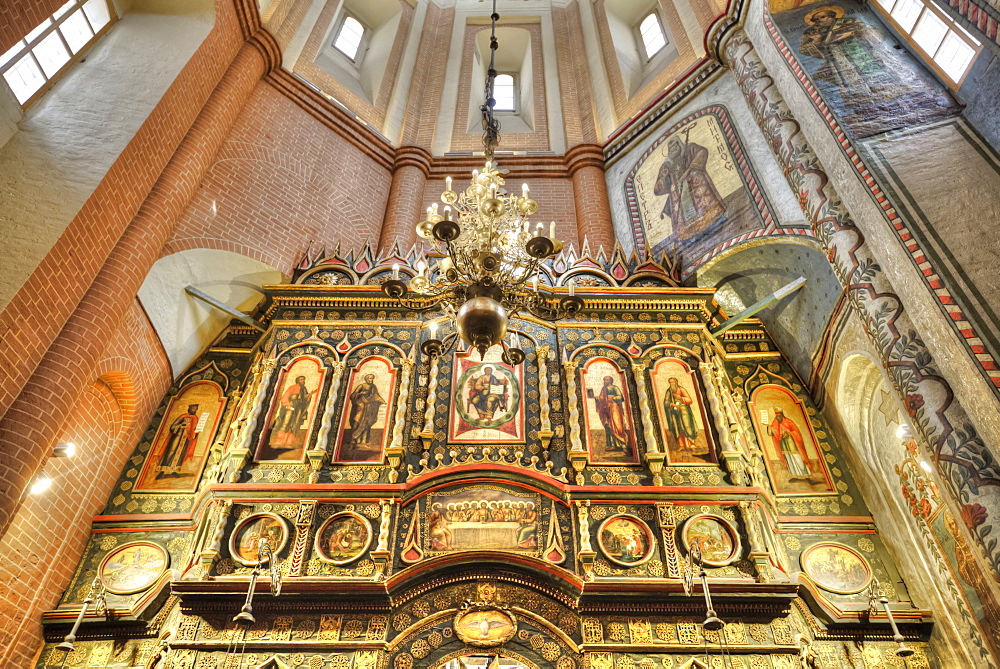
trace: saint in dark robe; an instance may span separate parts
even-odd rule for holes
[[[587,391],[594,398],[598,415],[603,426],[606,440],[605,453],[617,452],[630,455],[632,439],[631,432],[625,408],[625,400],[621,390],[614,383],[614,378],[610,375],[604,377],[602,389],[595,397],[592,390]]]
[[[188,406],[187,413],[180,416],[173,421],[169,428],[170,436],[161,458],[158,472],[156,478],[162,478],[166,476],[182,476],[181,470],[185,464],[193,458],[197,444],[198,404],[192,404]]]
[[[668,386],[664,394],[663,404],[669,447],[683,453],[691,453],[695,451],[698,432],[692,407],[693,400],[685,389],[680,386],[677,378],[672,377],[668,379]]]
[[[774,408],[775,419],[767,428],[767,432],[771,436],[781,458],[782,464],[789,473],[789,480],[810,478],[812,465],[804,444],[800,429],[792,420],[784,416],[782,409]]]
[[[654,194],[660,196],[666,195],[667,199],[660,218],[670,217],[674,235],[677,239],[687,239],[701,233],[726,213],[725,204],[711,177],[706,170],[709,154],[708,149],[693,142],[686,142],[675,135],[667,140],[667,156],[661,166],[654,187]]]
[[[498,410],[507,410],[509,398],[508,383],[505,378],[494,375],[494,368],[486,365],[481,375],[472,379],[469,388],[467,406],[475,409],[480,420],[487,421],[493,420]]]
[[[365,374],[362,383],[357,385],[350,396],[351,408],[349,419],[349,425],[351,429],[351,443],[358,447],[367,446],[371,440],[371,432],[372,428],[378,420],[380,408],[385,402],[375,384],[375,374]]]
[[[308,416],[313,393],[307,389],[305,384],[306,378],[303,374],[296,377],[295,382],[285,390],[280,399],[279,409],[272,428],[272,433],[268,443],[270,447],[295,447],[302,444],[296,444],[297,434]]]

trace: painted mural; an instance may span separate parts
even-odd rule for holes
[[[789,391],[781,386],[762,385],[753,392],[750,405],[759,443],[765,455],[765,462],[777,494],[809,494],[834,492],[831,479],[808,417],[800,401]]]
[[[723,127],[724,110],[715,107],[712,113],[697,114],[672,127],[652,145],[628,175],[625,186],[639,248],[654,257],[675,251],[692,262],[708,252],[719,242],[761,227],[761,218],[747,191],[734,154],[738,150],[730,144],[737,141],[728,121],[724,122],[728,132]]]
[[[152,542],[140,541],[126,544],[111,551],[102,562],[98,570],[101,581],[109,592],[117,594],[129,594],[141,591],[153,585],[166,569],[169,563],[169,555],[163,547]]]
[[[935,80],[888,32],[872,12],[851,0],[846,0],[833,4],[821,2],[807,4],[774,14],[773,20],[828,103],[851,133],[858,139],[959,113],[960,107],[945,87]]]
[[[321,560],[339,565],[350,563],[360,557],[369,547],[373,538],[371,526],[363,516],[352,512],[343,512],[331,516],[322,526],[315,536],[315,552]]]
[[[460,491],[429,495],[426,502],[425,533],[427,550],[444,552],[468,550],[503,550],[536,552],[539,546],[540,499],[534,495],[520,496],[504,490],[488,488],[474,488]]]
[[[663,443],[671,464],[713,464],[717,462],[716,454],[695,375],[683,361],[671,358],[663,358],[658,361],[650,372],[651,383],[655,399],[657,413],[662,432]]]
[[[449,439],[454,442],[471,443],[524,442],[524,402],[522,392],[523,366],[512,367],[500,361],[500,347],[495,347],[487,351],[486,360],[479,361],[477,352],[455,354],[453,368],[453,389]]]
[[[252,565],[268,562],[268,558],[261,556],[260,545],[262,539],[267,539],[270,543],[273,555],[277,555],[285,546],[289,537],[288,529],[284,520],[279,516],[268,513],[248,517],[239,523],[231,535],[229,546],[232,557],[243,564]]]
[[[631,464],[639,462],[635,431],[626,377],[614,362],[606,358],[593,358],[587,362],[581,371],[581,386],[584,390],[586,408],[585,419],[588,446],[590,453],[590,461],[594,463]]]
[[[193,492],[197,486],[226,401],[220,386],[210,381],[201,381],[186,385],[169,404],[152,445],[146,464],[135,485],[136,491],[177,492]]]
[[[278,381],[267,424],[263,432],[255,460],[260,461],[301,461],[313,430],[318,403],[326,370],[319,360],[311,356],[302,356],[291,361],[284,369]]]
[[[610,517],[601,524],[598,531],[598,543],[605,556],[611,561],[622,566],[636,566],[645,562],[652,556],[654,542],[652,533],[646,524],[637,517],[622,514]]]
[[[708,514],[699,514],[688,519],[685,523],[682,536],[682,542],[688,551],[695,549],[701,563],[711,566],[723,566],[728,564],[738,557],[740,546],[738,535],[730,524],[723,518]]]
[[[396,379],[396,371],[388,361],[380,357],[373,357],[365,360],[352,370],[347,388],[345,408],[342,415],[335,460],[339,462],[382,462],[383,452],[389,435],[388,422],[391,415]]]
[[[802,553],[800,560],[802,568],[808,577],[823,589],[840,594],[850,594],[859,592],[869,586],[872,578],[871,567],[862,555],[848,546],[831,542],[822,542],[811,546]]]

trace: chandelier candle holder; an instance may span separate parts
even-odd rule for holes
[[[78,630],[91,605],[96,602],[95,610],[99,616],[102,614],[107,615],[106,592],[104,585],[100,582],[99,578],[94,578],[87,596],[84,600],[80,611],[70,631],[64,638],[62,642],[55,646],[56,650],[63,651],[67,653],[71,652],[75,650],[74,644]]]
[[[468,186],[461,193],[453,190],[454,180],[449,175],[439,208],[437,202],[427,209],[427,218],[416,225],[416,234],[428,242],[431,251],[415,263],[416,275],[404,282],[400,277],[399,265],[393,265],[392,278],[382,284],[383,293],[414,312],[444,309],[456,332],[438,340],[435,328],[420,348],[426,356],[438,356],[455,346],[459,338],[479,351],[481,359],[492,346],[501,345],[503,362],[514,365],[522,363],[525,357],[514,336],[509,344],[505,339],[509,320],[523,312],[551,322],[575,315],[584,305],[571,283],[564,295],[541,285],[542,264],[560,253],[564,243],[556,238],[556,223],[535,223],[529,218],[538,212],[538,203],[529,197],[528,184],[522,184],[520,195],[506,191],[504,173],[493,156],[499,141],[499,123],[494,114],[494,95],[497,12],[495,0],[492,13],[491,56],[482,111],[486,162],[482,171],[474,170]]]
[[[881,594],[881,588],[878,579],[873,579],[869,589],[869,611],[873,614],[876,610],[875,602],[877,601],[883,610],[891,627],[893,635],[893,640],[899,645],[895,652],[896,657],[907,658],[913,656],[916,651],[905,645],[905,638],[899,630],[889,605],[889,600],[886,596]]]
[[[238,614],[233,618],[234,622],[250,625],[256,621],[252,613],[252,604],[257,581],[262,572],[261,565],[266,561],[269,566],[270,588],[272,595],[276,597],[280,595],[282,583],[280,568],[277,562],[277,558],[274,554],[269,539],[265,537],[259,540],[258,549],[258,558],[252,570],[245,603]]]

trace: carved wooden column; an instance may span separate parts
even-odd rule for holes
[[[877,256],[855,223],[764,64],[745,32],[739,27],[724,39],[717,57],[731,69],[749,107],[784,171],[790,187],[796,194],[818,240],[826,247],[828,258],[870,340],[902,405],[907,409],[913,427],[946,485],[956,513],[978,504],[991,520],[1000,516],[1000,469],[988,445],[983,442],[923,341],[918,325],[914,323],[880,264]],[[995,523],[982,523],[969,532],[981,550],[976,552],[982,569],[1000,578],[1000,551],[988,533],[995,530]]]
[[[424,218],[421,214],[424,190],[430,170],[432,155],[423,148],[414,146],[403,146],[396,150],[392,179],[384,219],[379,238],[378,248],[380,252],[391,248],[394,243],[398,242],[400,250],[406,252],[416,240],[415,225]]]
[[[565,155],[566,164],[573,184],[579,241],[582,246],[585,236],[593,251],[602,246],[609,252],[613,249],[616,239],[611,214],[611,209],[605,176],[605,162],[602,148],[597,145],[584,144],[571,148]]]

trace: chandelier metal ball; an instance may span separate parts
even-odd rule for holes
[[[489,297],[477,296],[468,300],[459,308],[456,319],[459,333],[465,343],[476,348],[480,352],[481,360],[485,355],[487,350],[501,341],[506,333],[508,318],[507,310],[497,301]]]

